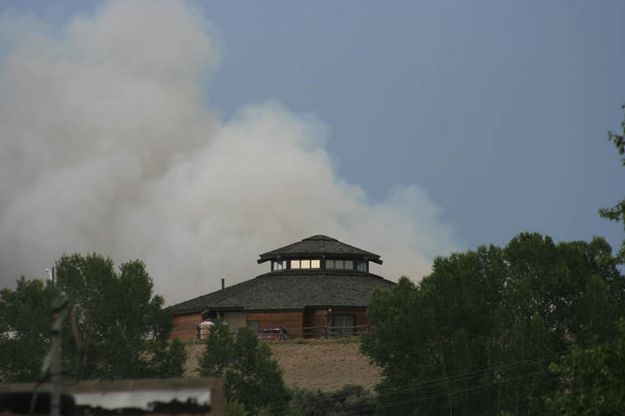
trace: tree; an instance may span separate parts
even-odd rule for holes
[[[163,297],[153,295],[153,284],[141,261],[132,261],[122,264],[118,273],[111,259],[94,254],[84,256],[75,254],[70,256],[63,256],[56,264],[57,276],[54,284],[44,284],[37,280],[19,280],[16,290],[3,290],[0,309],[14,312],[1,314],[5,334],[13,334],[2,339],[2,345],[10,351],[8,362],[14,362],[21,370],[17,373],[5,365],[0,372],[6,381],[39,379],[38,371],[34,369],[42,360],[48,347],[51,316],[50,307],[52,297],[61,296],[67,298],[73,318],[66,319],[63,344],[63,367],[65,372],[79,379],[162,377],[180,376],[183,372],[186,354],[180,342],[169,343],[168,338],[171,327],[170,317],[163,307]],[[77,326],[80,340],[78,345],[74,338],[76,334],[71,325],[72,320]],[[38,344],[37,348],[21,348],[26,341]],[[28,303],[38,302],[31,307],[25,307]],[[26,366],[27,360],[34,364]]]
[[[614,207],[602,209],[599,211],[601,216],[610,220],[622,222],[625,227],[625,198],[617,203]],[[623,131],[623,134],[618,134],[611,131],[608,132],[608,138],[615,146],[621,158],[621,162],[625,167],[625,118],[621,123],[621,127]],[[622,262],[625,262],[625,240],[624,240],[619,253],[619,256]],[[621,108],[625,110],[625,104]]]
[[[602,337],[608,341],[576,346],[561,362],[552,364],[551,370],[560,381],[558,389],[551,394],[547,402],[552,414],[582,414],[586,415],[619,414],[625,413],[625,370],[623,364],[625,360],[625,321],[621,320],[615,337]],[[606,284],[595,277],[593,281],[594,295],[588,298],[587,303],[595,305],[604,310],[601,316],[597,320],[597,325],[602,326],[601,321],[610,310],[614,313],[618,306],[624,304],[622,296],[625,292],[623,279],[615,279]],[[608,219],[625,223],[625,198],[611,208],[600,210],[600,215]],[[608,138],[612,141],[621,157],[621,162],[625,167],[625,118],[621,124],[624,133],[620,135],[609,131]],[[612,290],[621,295],[616,305],[602,305],[602,292]],[[624,240],[618,256],[621,263],[625,262],[625,242]],[[610,331],[610,327],[603,330]],[[620,315],[624,313],[621,308]]]
[[[613,340],[619,317],[624,316],[623,283],[609,245],[602,238],[587,242],[554,243],[550,238],[537,234],[523,233],[514,238],[503,248],[489,246],[435,260],[432,273],[416,285],[404,278],[393,289],[376,292],[368,308],[369,320],[376,329],[363,337],[362,348],[383,370],[383,379],[378,388],[378,413],[398,415],[425,414],[539,414],[545,411],[544,396],[558,388],[558,376],[549,372],[549,365],[576,345],[588,346]]]
[[[294,393],[289,406],[291,413],[300,416],[324,416],[373,415],[375,412],[375,396],[361,386],[355,385],[345,385],[341,389],[331,392],[315,391],[298,389],[292,392]]]
[[[619,336],[613,341],[583,349],[576,348],[559,363],[552,364],[551,370],[562,382],[564,387],[554,392],[547,402],[548,408],[554,415],[608,415],[625,414],[625,349],[625,321],[620,321]]]
[[[231,402],[237,402],[243,405],[246,410],[256,413],[263,409],[268,408],[272,414],[283,408],[288,403],[289,395],[282,378],[282,374],[267,345],[258,341],[255,332],[246,328],[240,329],[237,335],[232,334],[228,326],[219,319],[211,329],[206,342],[206,349],[199,362],[199,373],[204,376],[222,377],[224,379],[226,399]]]
[[[51,327],[50,305],[56,293],[50,285],[39,280],[27,280],[22,276],[17,282],[16,290],[4,289],[0,290],[0,382],[21,382],[37,380],[40,376],[43,359],[49,347],[49,335]]]

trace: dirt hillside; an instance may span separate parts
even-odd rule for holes
[[[338,389],[347,384],[358,384],[370,389],[380,381],[380,372],[378,368],[370,364],[368,359],[359,350],[359,341],[355,339],[318,340],[295,340],[268,342],[277,361],[284,372],[284,378],[287,385],[292,388],[297,387],[309,389],[319,389],[327,391]],[[185,375],[191,377],[196,375],[198,358],[204,349],[202,345],[195,344],[187,346],[188,358]]]

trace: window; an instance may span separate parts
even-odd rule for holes
[[[342,269],[353,270],[354,268],[354,264],[353,260],[343,260],[329,259],[325,262],[327,270],[328,269]]]
[[[333,326],[332,330],[334,335],[341,336],[350,336],[354,335],[355,329],[355,315],[346,315],[338,314],[333,316],[332,321]]]
[[[286,262],[284,261],[273,261],[272,264],[272,270],[282,270],[286,268]]]
[[[358,262],[357,267],[358,271],[365,272],[367,272],[367,262],[365,261],[361,262]]]
[[[247,321],[247,326],[254,331],[258,331],[260,327],[260,321],[258,320],[249,320],[251,321]]]
[[[296,260],[290,260],[290,268],[293,269],[301,269],[320,268],[320,260],[316,259],[300,259]]]

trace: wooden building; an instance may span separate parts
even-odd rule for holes
[[[273,328],[286,328],[290,337],[333,335],[352,335],[366,328],[368,323],[366,309],[372,292],[379,288],[387,288],[395,284],[368,271],[370,262],[382,264],[380,256],[323,235],[316,235],[295,243],[261,254],[258,263],[269,263],[270,271],[255,278],[172,306],[173,320],[172,337],[183,339],[195,339],[197,325],[204,319],[221,317],[233,328],[248,326],[256,329]]]

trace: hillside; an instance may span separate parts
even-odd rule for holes
[[[319,389],[327,391],[338,389],[347,384],[358,384],[370,389],[380,381],[380,372],[378,368],[370,364],[368,359],[359,350],[359,339],[312,339],[310,340],[293,340],[269,343],[273,353],[283,371],[286,384],[291,388],[297,387],[309,389]],[[196,375],[195,371],[198,359],[203,350],[203,346],[198,344],[187,345],[188,358],[185,375],[191,377]]]

